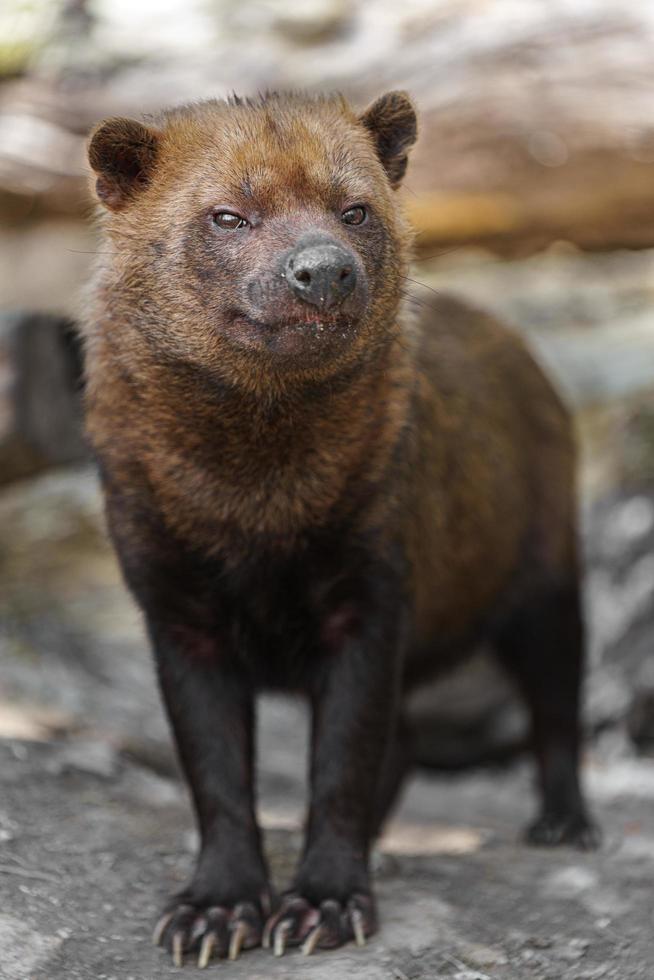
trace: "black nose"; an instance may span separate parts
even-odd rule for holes
[[[312,245],[300,245],[290,253],[285,262],[284,272],[288,285],[297,297],[310,304],[323,309],[327,309],[341,302],[354,288],[356,280],[353,256],[346,250],[336,243],[328,242]]]

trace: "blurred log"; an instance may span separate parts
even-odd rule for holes
[[[557,241],[567,241],[585,249],[647,248],[654,244],[654,166],[621,159],[617,147],[615,154],[606,153],[603,169],[598,155],[591,152],[579,157],[560,174],[540,173],[538,167],[526,166],[519,182],[517,176],[512,194],[502,185],[486,192],[421,192],[408,203],[409,216],[418,234],[418,254],[429,255],[454,247],[475,244],[483,245],[502,255],[513,256],[532,254]],[[415,182],[420,190],[422,180],[418,178]]]
[[[269,87],[339,88],[362,104],[387,87],[402,86],[413,92],[421,112],[421,135],[407,180],[407,198],[423,251],[479,242],[511,254],[533,251],[559,238],[590,248],[640,247],[654,244],[654,118],[650,112],[654,93],[654,5],[626,5],[616,0],[560,0],[555,4],[507,4],[500,0],[442,0],[431,5],[407,3],[391,10],[379,0],[354,0],[348,13],[339,3],[328,44],[317,31],[315,43],[299,42],[296,32],[252,15],[262,4],[252,0],[246,11],[227,1],[214,9],[215,25],[191,63],[182,49],[176,58],[148,59],[107,73],[107,53],[98,52],[98,71],[94,79],[86,62],[82,79],[63,74],[54,86],[43,75],[6,86],[0,104],[0,191],[11,192],[14,211],[20,198],[79,213],[89,204],[84,189],[84,134],[97,118],[113,113],[143,114],[170,102],[224,93],[236,85],[243,92]],[[383,17],[385,30],[379,32],[376,13]]]
[[[416,73],[420,94],[425,93],[422,132],[407,183],[416,196],[409,202],[421,248],[446,247],[472,241],[516,254],[534,251],[556,240],[567,240],[586,248],[645,247],[654,241],[654,120],[649,109],[654,95],[654,66],[649,54],[654,38],[654,9],[649,5],[625,5],[609,0],[594,0],[584,5],[569,3],[526,5],[523,15],[502,20],[500,3],[487,4],[483,13],[467,17],[468,33],[462,28],[447,64],[448,80],[439,76],[439,92],[429,91]]]

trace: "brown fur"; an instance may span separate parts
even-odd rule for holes
[[[141,477],[152,489],[170,527],[199,548],[222,553],[224,536],[233,528],[246,534],[274,535],[288,547],[303,530],[331,519],[356,481],[374,482],[382,474],[407,413],[407,357],[388,311],[397,307],[408,255],[409,233],[383,177],[383,170],[357,117],[339,100],[316,101],[307,115],[303,101],[290,98],[255,112],[251,108],[212,103],[172,113],[166,120],[154,184],[144,189],[128,210],[107,217],[105,231],[113,252],[97,283],[97,312],[87,335],[88,393],[88,430],[99,455],[118,481],[130,483],[135,477],[120,474],[138,458]],[[282,216],[282,227],[273,230],[274,242],[290,240],[304,221],[325,224],[325,201],[346,195],[354,200],[374,193],[383,225],[393,230],[393,275],[378,280],[367,319],[354,344],[324,364],[282,367],[236,350],[217,332],[213,316],[191,291],[190,282],[201,270],[172,265],[172,274],[160,279],[157,250],[163,234],[166,254],[178,252],[187,228],[177,221],[222,199],[239,200],[255,187],[259,209],[268,216]],[[219,281],[221,304],[229,297],[230,281]],[[254,260],[265,262],[268,244]]]
[[[88,333],[88,429],[94,446],[117,482],[143,481],[154,495],[169,526],[200,549],[222,554],[229,529],[277,537],[281,547],[290,547],[305,528],[319,525],[351,506],[352,495],[382,481],[401,428],[409,422],[411,389],[417,384],[414,459],[406,462],[416,500],[403,517],[415,559],[415,588],[423,636],[464,602],[462,624],[487,603],[511,574],[534,518],[534,495],[557,476],[565,499],[571,474],[572,448],[567,418],[519,341],[499,324],[437,297],[417,325],[407,309],[396,314],[408,256],[409,234],[355,115],[340,100],[313,103],[314,118],[306,114],[302,100],[288,99],[254,113],[251,108],[213,103],[174,112],[166,118],[155,183],[141,193],[128,212],[109,217],[104,228],[114,253],[97,281],[98,314]],[[384,224],[394,230],[395,277],[382,284],[358,343],[326,368],[277,373],[273,365],[248,360],[225,343],[190,292],[183,267],[164,282],[159,276],[155,246],[163,239],[167,253],[176,251],[184,232],[170,212],[185,216],[223,197],[230,200],[243,194],[244,174],[266,213],[285,215],[300,205],[320,211],[342,181],[353,200],[373,191]],[[148,299],[148,311],[164,323],[154,345],[133,323]],[[330,374],[343,374],[363,356],[369,363],[351,382],[330,391]],[[300,382],[325,386],[328,412],[319,396],[307,395]],[[179,373],[176,357],[200,369],[200,375]],[[377,500],[368,521],[382,522],[384,508]],[[215,396],[212,377],[234,387]],[[392,341],[386,327],[379,339],[374,330],[393,317]],[[553,446],[545,463],[539,429]],[[149,296],[148,281],[156,280],[156,297]]]
[[[111,120],[93,133],[89,154],[98,179],[108,253],[96,277],[93,306],[86,330],[88,431],[102,467],[111,529],[128,581],[144,609],[158,655],[168,706],[198,808],[204,843],[197,874],[176,914],[186,936],[188,910],[252,900],[265,877],[254,830],[238,864],[216,829],[216,814],[240,812],[248,827],[255,821],[241,787],[251,785],[249,693],[239,661],[256,648],[259,659],[253,689],[276,684],[309,692],[314,704],[314,803],[296,889],[305,903],[367,895],[367,846],[372,826],[390,803],[400,778],[379,769],[393,728],[402,670],[406,687],[432,673],[483,634],[492,635],[532,704],[543,775],[546,820],[537,833],[589,834],[576,779],[577,703],[580,652],[574,520],[574,448],[568,415],[520,340],[496,321],[441,295],[417,305],[405,292],[411,237],[395,194],[416,132],[414,111],[403,93],[391,93],[358,116],[341,97],[272,96],[251,102],[210,102],[174,110],[146,124]],[[349,250],[357,285],[338,308],[317,313],[288,289],[279,257],[316,232]],[[215,209],[247,215],[247,231],[215,231]],[[342,223],[343,211],[364,203],[369,216],[359,228]],[[538,682],[549,650],[560,651],[547,691]],[[227,719],[215,741],[205,722],[216,710]],[[374,930],[374,911],[363,902],[365,930]],[[376,791],[384,802],[376,819],[370,813]],[[233,748],[238,725],[243,757]],[[534,653],[521,660],[523,643]],[[299,922],[296,941],[308,934]]]
[[[419,637],[426,643],[433,636],[457,638],[477,623],[507,590],[529,588],[528,575],[553,579],[574,574],[574,446],[569,418],[543,375],[518,338],[492,319],[440,296],[421,335],[415,359],[420,392],[414,439],[414,460],[410,471],[411,505],[405,509],[406,538],[410,543]]]

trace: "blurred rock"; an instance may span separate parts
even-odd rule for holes
[[[345,0],[303,0],[302,4],[290,4],[285,0],[261,0],[249,7],[248,16],[252,18],[252,6],[267,9],[271,17],[273,27],[283,35],[295,42],[313,45],[332,40],[346,29],[352,13],[352,6]]]
[[[654,689],[654,661],[652,657],[654,630],[654,493],[639,492],[610,498],[595,505],[586,518],[585,536],[587,560],[586,591],[587,614],[590,627],[589,676],[587,687],[588,714],[591,725],[596,728],[609,724],[623,726],[626,722],[630,733],[641,748],[646,744],[648,694]]]
[[[0,311],[29,309],[30,313],[45,313],[68,319],[78,320],[85,302],[84,287],[90,279],[93,260],[99,247],[91,222],[84,223],[55,217],[39,220],[39,215],[30,210],[31,202],[26,198],[26,210],[12,215],[12,224],[0,225]],[[0,199],[0,208],[6,215],[9,210]]]
[[[81,383],[81,366],[78,346],[73,336],[73,324],[62,318],[41,314],[17,313],[0,316],[0,484],[24,477],[48,466],[80,460],[86,456],[87,452],[82,434],[79,394]]]
[[[632,699],[627,716],[627,726],[629,734],[640,750],[648,754],[654,755],[654,686],[648,686],[637,692]]]
[[[1,489],[0,498],[0,704],[8,703],[32,725],[47,736],[38,707],[64,719],[65,727],[88,739],[105,738],[118,748],[140,756],[159,771],[172,771],[171,753],[140,617],[127,594],[105,533],[102,503],[95,473],[88,467],[60,468]]]
[[[38,706],[9,704],[0,700],[0,739],[19,739],[27,741],[46,741],[55,737],[65,731],[70,725],[70,718],[60,713],[54,713]]]
[[[118,769],[118,758],[117,753],[113,746],[105,740],[90,740],[80,739],[61,746],[60,751],[49,761],[49,771],[56,775],[62,774],[73,771],[95,776],[104,779],[110,779],[115,775]]]

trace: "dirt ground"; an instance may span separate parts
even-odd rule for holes
[[[292,950],[281,960],[262,950],[248,952],[236,963],[213,963],[207,972],[242,980],[265,980],[269,978],[411,980],[446,977],[452,980],[649,980],[654,974],[653,905],[654,857],[654,763],[617,757],[612,761],[589,761],[585,769],[594,811],[604,830],[604,845],[591,855],[566,848],[550,851],[526,848],[517,835],[533,807],[527,765],[459,777],[415,777],[374,861],[382,929],[366,948],[317,953],[311,960]],[[192,961],[179,971],[150,942],[151,927],[168,892],[182,886],[191,864],[194,836],[184,788],[173,774],[164,775],[99,741],[77,738],[40,743],[14,740],[0,742],[0,976],[5,980],[140,980],[198,974]],[[272,701],[264,705],[261,742],[269,748],[264,752],[260,805],[274,877],[283,888],[299,844],[303,794],[303,711],[291,703]]]

